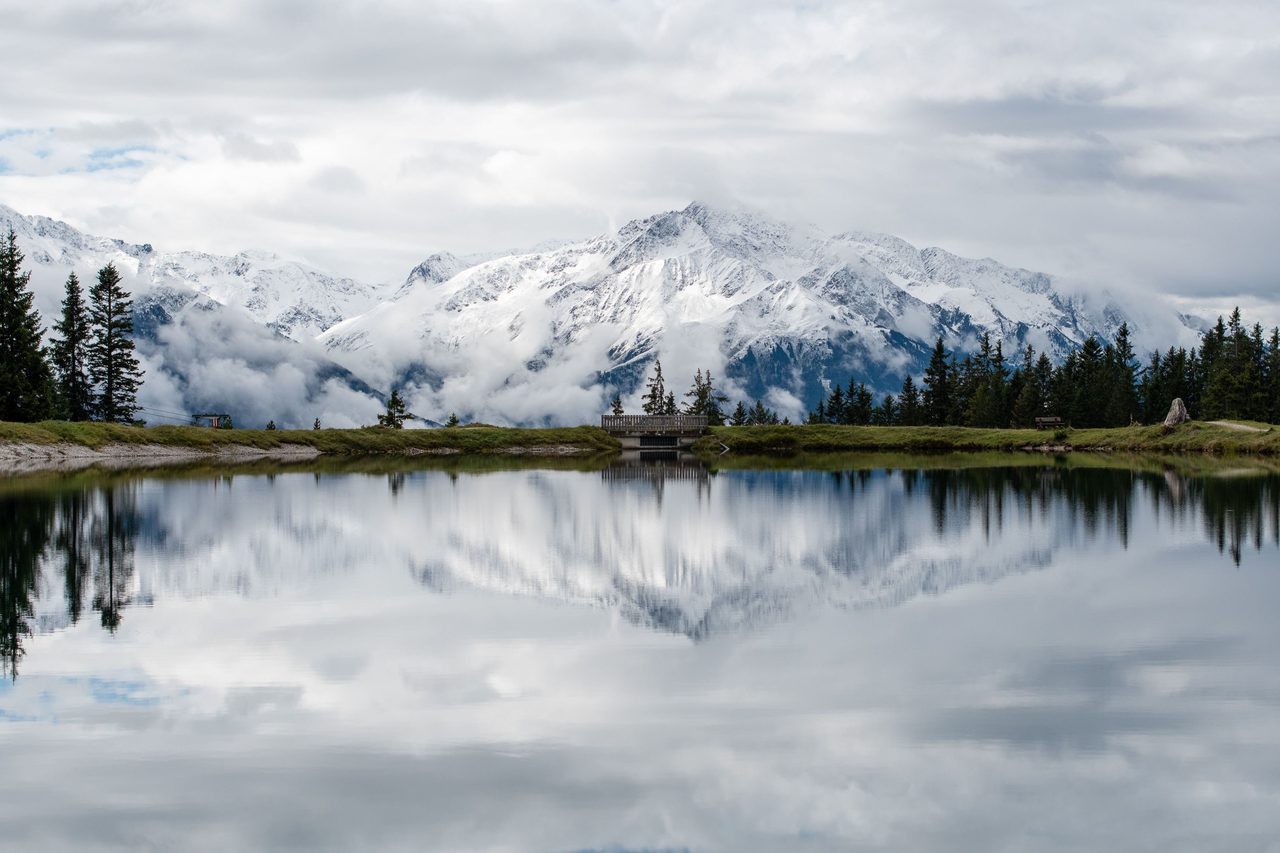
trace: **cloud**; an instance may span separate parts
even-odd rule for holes
[[[1279,102],[1272,84],[1280,67],[1280,7],[1259,2],[1034,4],[1009,0],[851,4],[824,0],[785,7],[757,0],[660,4],[652,0],[452,3],[232,1],[216,6],[79,0],[28,9],[0,38],[14,68],[40,68],[40,85],[21,73],[0,80],[10,134],[0,133],[0,200],[25,211],[60,216],[90,231],[163,246],[229,252],[262,244],[363,279],[396,279],[432,250],[481,251],[599,233],[615,223],[700,199],[734,199],[837,231],[855,228],[900,234],[914,242],[1143,291],[1160,290],[1225,306],[1234,298],[1263,298],[1274,285],[1269,237],[1280,228]]]

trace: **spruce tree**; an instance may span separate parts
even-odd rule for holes
[[[655,359],[654,375],[647,381],[646,392],[642,397],[642,411],[647,415],[661,415],[665,408],[666,393],[660,359]]]
[[[446,428],[451,428],[459,426],[460,421],[455,412],[450,414],[445,424]]]
[[[272,419],[268,421],[265,427],[265,431],[276,431],[277,427],[275,421]]]
[[[709,369],[705,373],[699,368],[695,374],[693,386],[684,396],[690,399],[684,410],[684,414],[704,416],[708,418],[708,424],[714,426],[724,425],[722,405],[729,399],[715,389],[713,377]]]
[[[62,416],[71,421],[88,421],[93,414],[94,396],[87,365],[89,340],[89,329],[83,290],[76,274],[71,272],[66,282],[61,319],[52,327],[55,334],[51,341],[50,352],[56,378],[57,395]]]
[[[743,426],[749,424],[749,415],[743,402],[739,400],[731,416],[730,422],[732,426]]]
[[[954,406],[954,394],[952,386],[952,372],[942,337],[938,337],[923,379],[924,388],[922,400],[925,424],[935,426],[941,426],[950,423]]]
[[[39,314],[33,307],[33,295],[29,288],[30,274],[21,270],[24,257],[18,246],[16,233],[10,228],[0,250],[0,420],[29,422],[46,418],[53,414],[53,386],[51,373],[41,348],[42,331]]]
[[[90,336],[87,352],[87,364],[90,378],[96,389],[94,413],[98,419],[110,422],[131,422],[137,410],[136,394],[141,382],[141,370],[134,352],[133,325],[129,295],[123,288],[119,274],[112,263],[98,271],[97,281],[91,289],[88,315]]]
[[[848,412],[846,407],[843,389],[839,385],[835,385],[826,404],[826,415],[830,423],[835,424],[845,423]]]
[[[1268,395],[1270,403],[1266,416],[1267,421],[1274,424],[1280,423],[1280,326],[1272,329],[1268,344],[1267,356],[1268,372]]]
[[[397,429],[403,429],[404,420],[413,416],[407,410],[404,402],[397,389],[393,389],[387,401],[386,413],[378,415],[379,425],[386,428]]]
[[[663,403],[661,414],[666,415],[674,415],[678,414],[679,410],[675,400],[674,392],[669,390]]]
[[[321,422],[318,417],[314,419],[313,426],[313,431],[317,431],[321,429]]]
[[[912,376],[908,375],[904,380],[898,401],[898,423],[904,426],[918,426],[922,424],[923,418],[923,412],[919,392]]]
[[[625,413],[623,405],[619,394],[615,394],[611,402],[611,414],[615,416],[620,416]]]

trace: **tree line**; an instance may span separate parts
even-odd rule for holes
[[[0,248],[0,420],[26,422],[53,419],[80,421],[93,420],[127,423],[134,421],[137,410],[136,394],[141,384],[141,368],[135,354],[131,300],[113,263],[101,268],[87,296],[74,272],[67,279],[60,318],[53,326],[49,345],[42,345],[43,327],[30,286],[30,272],[21,269],[25,258],[19,248],[15,232],[10,228]]]
[[[808,415],[808,422],[858,425],[959,426],[999,428],[1034,426],[1037,417],[1057,417],[1074,427],[1114,427],[1163,421],[1174,399],[1181,398],[1194,418],[1280,422],[1280,327],[1265,335],[1261,324],[1246,325],[1237,307],[1226,321],[1221,317],[1202,337],[1200,347],[1174,347],[1152,353],[1144,364],[1136,358],[1127,323],[1120,327],[1113,342],[1104,344],[1092,336],[1057,365],[1029,344],[1009,363],[998,340],[993,346],[989,334],[982,334],[977,351],[960,358],[938,338],[920,384],[910,375],[905,378],[900,392],[877,400],[865,384],[851,380],[846,388],[836,384]]]

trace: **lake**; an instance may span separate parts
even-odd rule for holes
[[[0,848],[16,850],[991,850],[1280,850],[1280,476],[1243,465],[1195,473],[1190,463],[1011,457],[824,458],[709,471],[697,462],[352,462],[0,479],[0,648],[5,676],[0,687]]]

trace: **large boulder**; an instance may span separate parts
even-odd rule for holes
[[[1169,428],[1175,427],[1189,420],[1189,415],[1186,406],[1181,398],[1175,398],[1172,402],[1170,409],[1163,423],[1164,427]]]

